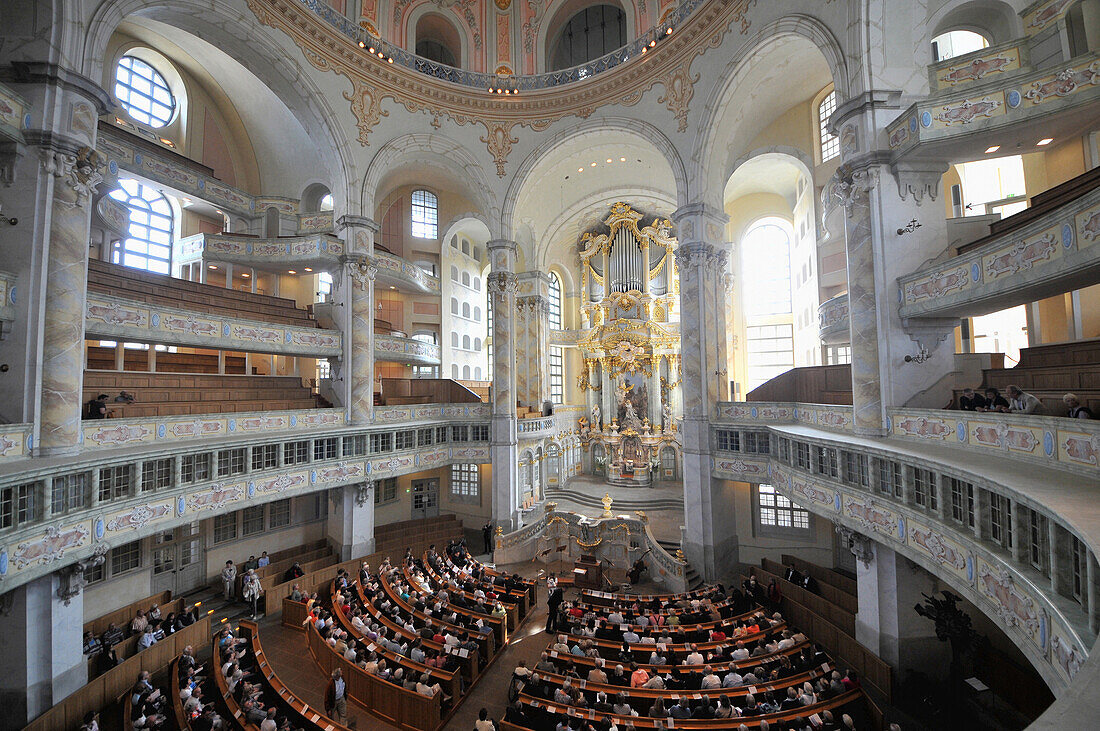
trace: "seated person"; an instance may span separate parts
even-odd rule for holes
[[[983,396],[977,393],[971,388],[965,388],[963,393],[959,398],[959,406],[960,410],[977,411],[987,406],[987,401]]]
[[[1074,419],[1093,419],[1095,417],[1089,408],[1081,404],[1075,394],[1071,393],[1066,393],[1062,398],[1068,409],[1067,417]]]
[[[1009,401],[1005,397],[1001,395],[998,389],[990,387],[985,389],[985,394],[986,406],[982,407],[977,407],[975,410],[979,412],[1008,412],[1010,407]]]
[[[1010,401],[1009,411],[1012,413],[1029,414],[1042,414],[1044,411],[1040,400],[1032,394],[1023,391],[1017,386],[1011,385],[1007,387],[1006,392]]]

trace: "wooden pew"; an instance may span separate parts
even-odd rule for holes
[[[177,729],[181,731],[187,731],[189,724],[180,693],[178,671],[181,657],[177,656],[172,662],[169,669],[169,688],[168,690],[171,694],[171,699],[172,707]],[[220,668],[215,668],[214,672],[220,675]]]
[[[506,644],[508,640],[508,625],[507,618],[503,619],[489,615],[483,614],[448,604],[449,608],[453,609],[457,613],[475,619],[480,618],[486,624],[492,627],[498,644],[502,646]],[[409,567],[406,565],[402,564],[401,570],[409,584],[415,587],[417,585],[413,582]],[[436,581],[437,586],[440,584]]]
[[[407,614],[412,616],[424,625],[442,629],[448,629],[454,632],[466,631],[463,627],[444,621],[442,618],[431,616],[417,610],[410,604],[404,600],[400,596],[390,585],[388,579],[384,576],[379,576],[379,582],[388,598],[399,606]],[[494,655],[497,645],[494,634],[485,635],[477,634],[473,636],[478,641],[480,654],[486,664]]]
[[[370,675],[356,665],[347,661],[324,642],[315,627],[306,628],[309,650],[315,661],[325,673],[329,674],[339,666],[347,685],[347,696],[359,703],[371,713],[386,722],[408,731],[433,731],[439,727],[443,717],[441,692],[430,698]]]

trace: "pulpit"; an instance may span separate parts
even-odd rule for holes
[[[598,589],[602,588],[603,579],[602,566],[598,560],[593,556],[589,555],[583,555],[575,562],[574,571],[574,584],[577,588],[586,589]]]

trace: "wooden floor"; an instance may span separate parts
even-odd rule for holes
[[[503,717],[507,701],[507,688],[513,671],[523,659],[533,668],[552,637],[544,632],[546,620],[545,587],[540,587],[540,602],[528,616],[527,621],[512,634],[507,647],[484,672],[444,727],[444,731],[468,731],[472,729],[482,706],[488,709],[490,718],[498,721]],[[305,634],[282,626],[280,617],[260,621],[260,636],[271,665],[281,680],[307,703],[323,709],[323,697],[327,679],[308,653]],[[349,723],[355,718],[359,730],[394,731],[394,727],[370,715],[365,708],[349,699],[348,708]],[[527,577],[533,577],[539,569],[528,563],[518,566],[500,566],[502,570],[513,571]],[[644,582],[637,587],[638,594],[662,591],[657,585]],[[573,590],[568,590],[567,597],[573,598]]]

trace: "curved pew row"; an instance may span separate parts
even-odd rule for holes
[[[472,619],[480,619],[493,628],[495,638],[498,645],[503,646],[507,644],[509,632],[509,627],[506,619],[470,610],[448,603],[447,607],[456,613]],[[401,570],[404,580],[412,587],[421,588],[415,580],[410,568],[407,564],[403,564]],[[427,593],[434,593],[440,590],[439,583],[434,587],[422,590]]]
[[[514,603],[505,603],[502,599],[501,603],[506,609],[506,631],[510,633],[518,627],[522,620],[518,606]],[[425,553],[422,564],[425,575],[440,589],[447,587],[447,582],[442,575],[432,567],[428,559],[427,553]],[[460,589],[452,589],[448,591],[456,591],[468,601],[473,602],[477,601],[473,593]],[[490,617],[494,616],[487,613],[483,616]]]

